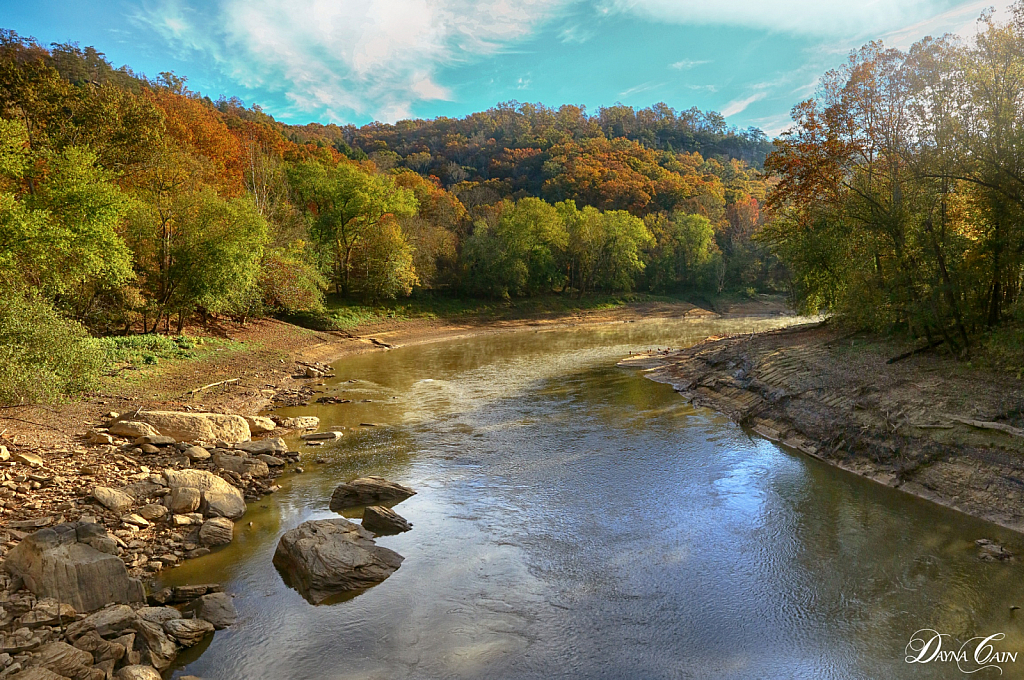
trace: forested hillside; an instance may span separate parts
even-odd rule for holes
[[[775,261],[749,238],[757,230],[768,185],[758,169],[769,146],[760,131],[736,132],[716,114],[691,110],[678,114],[664,104],[640,111],[617,105],[590,116],[579,107],[507,104],[463,118],[364,126],[285,125],[235,99],[213,100],[189,89],[185,78],[166,72],[153,79],[113,66],[95,49],[66,44],[47,47],[6,30],[0,38],[0,310],[39,316],[38,323],[0,322],[10,367],[21,365],[16,348],[43,344],[44,351],[5,379],[4,401],[25,392],[25,385],[62,381],[88,343],[86,335],[179,332],[189,321],[219,315],[235,318],[321,308],[325,294],[370,302],[425,290],[496,298],[556,292],[577,296],[589,291],[674,290],[776,286]],[[81,341],[51,348],[44,340],[58,331]]]

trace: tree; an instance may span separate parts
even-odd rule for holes
[[[471,290],[501,297],[536,294],[549,291],[565,281],[559,263],[567,241],[565,226],[557,209],[541,199],[529,197],[504,205],[493,227],[480,220],[475,224],[473,233],[467,241],[464,251],[468,269],[467,282]]]
[[[399,187],[391,177],[373,174],[352,163],[342,162],[332,167],[316,160],[296,164],[289,170],[288,175],[298,202],[303,206],[309,218],[311,235],[319,247],[324,263],[332,270],[336,291],[348,296],[351,288],[351,274],[356,264],[352,259],[358,247],[385,224],[396,218],[409,217],[415,214],[418,205],[412,191]]]

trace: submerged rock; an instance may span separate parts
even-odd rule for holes
[[[362,526],[377,535],[394,534],[405,532],[411,530],[412,524],[389,508],[381,506],[369,506],[365,508],[362,520]]]
[[[377,476],[366,476],[338,486],[333,493],[329,506],[332,511],[337,511],[351,507],[372,505],[389,502],[399,502],[417,493],[412,489]]]
[[[141,582],[129,577],[124,563],[116,554],[116,546],[100,525],[79,522],[63,524],[41,530],[27,537],[9,552],[2,567],[13,575],[23,579],[27,588],[41,598],[55,598],[70,605],[78,612],[93,611],[109,603],[128,603],[145,601],[145,593]]]
[[[399,568],[404,558],[396,552],[376,545],[370,532],[345,519],[310,520],[285,533],[281,538],[273,559],[275,565],[307,600],[314,604],[319,604],[331,596],[372,586],[386,579]]]

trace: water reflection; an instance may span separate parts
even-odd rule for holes
[[[302,450],[306,474],[284,477],[282,491],[250,507],[232,546],[168,572],[169,582],[223,581],[237,597],[240,624],[217,634],[206,653],[179,672],[210,678],[627,678],[854,678],[951,677],[949,666],[907,666],[901,659],[911,632],[926,626],[961,636],[1006,632],[1005,649],[1024,649],[1019,622],[1011,618],[1008,603],[1024,602],[1019,566],[978,562],[970,542],[982,536],[1018,542],[1015,536],[753,439],[718,414],[692,408],[669,388],[613,366],[627,351],[690,343],[712,333],[739,329],[736,323],[648,322],[585,330],[512,334],[415,347],[345,360],[325,389],[353,402],[293,411],[319,415],[326,426],[348,427],[340,443]],[[378,541],[406,557],[402,567],[386,582],[338,605],[313,607],[285,585],[270,562],[279,534],[309,518],[333,516],[326,504],[336,483],[374,473],[417,488],[419,493],[397,507],[416,528]],[[1003,676],[1019,677],[1011,664]]]

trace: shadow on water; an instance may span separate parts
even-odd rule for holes
[[[1021,546],[1021,537],[756,440],[719,414],[691,407],[669,388],[614,366],[628,351],[689,344],[713,333],[755,330],[757,323],[653,321],[571,331],[527,332],[418,346],[344,360],[324,390],[353,401],[287,411],[320,416],[325,428],[346,427],[342,441],[318,448],[300,447],[306,473],[286,475],[280,492],[251,505],[230,546],[165,573],[166,583],[221,581],[236,598],[240,622],[215,636],[206,652],[175,672],[220,680],[236,678],[856,678],[951,677],[948,664],[906,666],[903,651],[912,632],[928,626],[959,637],[1004,632],[1003,649],[1024,650],[1021,625],[1007,605],[1024,602],[1019,564],[980,563],[971,543],[982,536]],[[416,488],[419,493],[396,507],[415,525],[411,532],[377,539],[406,560],[385,583],[326,606],[311,606],[286,584],[270,562],[280,533],[310,518],[338,517],[326,505],[337,483],[373,473]],[[1010,663],[1002,677],[1021,676]]]

